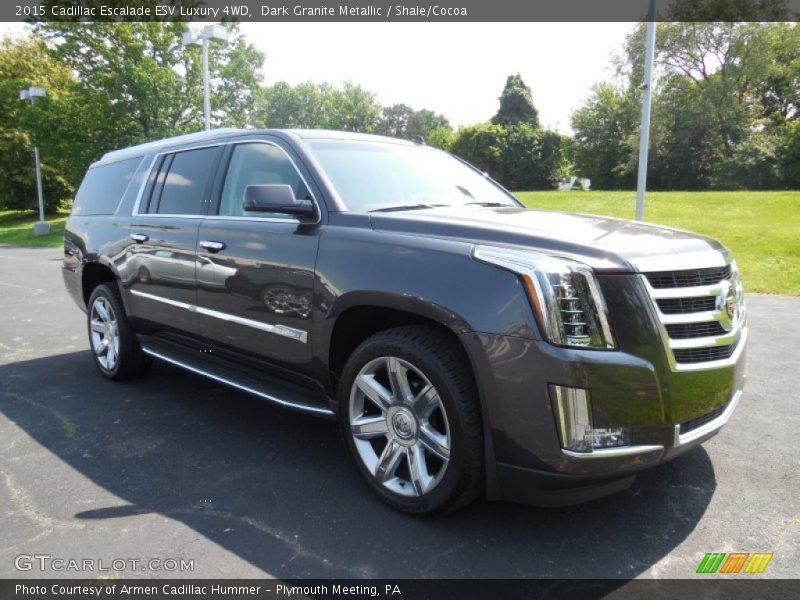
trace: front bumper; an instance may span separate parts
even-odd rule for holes
[[[603,449],[584,454],[561,450],[569,458],[581,461],[591,461],[599,467],[598,472],[578,475],[552,472],[520,467],[504,463],[497,463],[497,482],[500,498],[538,506],[563,506],[581,503],[603,497],[627,489],[634,481],[636,472],[665,462],[701,444],[718,433],[733,415],[743,395],[743,388],[739,387],[719,416],[688,432],[682,434],[680,424],[675,424],[673,443],[669,448],[659,445],[642,445]],[[623,459],[636,456],[639,460],[635,464],[615,462],[615,459]]]
[[[613,325],[619,344],[619,351],[592,351],[556,347],[545,342],[520,337],[474,333],[461,336],[471,357],[484,404],[487,438],[487,487],[490,496],[538,504],[567,504],[605,495],[628,486],[637,472],[672,459],[712,437],[730,420],[741,400],[745,378],[746,326],[738,350],[727,364],[708,369],[672,370],[646,297],[638,293],[630,276],[604,288],[617,290],[619,294],[607,293],[616,309],[610,313],[625,316]],[[630,429],[630,445],[584,453],[563,450],[558,432],[555,405],[548,389],[551,384],[589,390],[594,427],[603,428],[625,427]]]

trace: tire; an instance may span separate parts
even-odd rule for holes
[[[115,283],[106,283],[97,286],[92,292],[87,307],[87,326],[91,351],[94,363],[102,375],[111,380],[120,381],[140,377],[147,372],[152,362],[152,358],[143,352],[134,331],[129,322]]]
[[[387,504],[407,514],[424,515],[449,512],[467,504],[480,495],[483,489],[483,446],[482,423],[477,393],[469,365],[457,343],[435,328],[423,326],[404,326],[380,332],[365,340],[350,356],[343,371],[339,388],[339,416],[345,444],[366,484]]]

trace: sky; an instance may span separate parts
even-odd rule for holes
[[[570,134],[569,117],[589,94],[592,83],[612,77],[612,57],[621,52],[625,36],[633,28],[633,23],[242,23],[241,30],[248,40],[266,55],[262,71],[267,85],[282,80],[294,84],[304,81],[339,83],[349,80],[376,93],[381,104],[405,103],[416,109],[426,108],[445,115],[454,127],[486,121],[496,113],[500,93],[508,75],[519,73],[530,87],[542,125]],[[1,23],[0,33],[20,34],[28,26]]]

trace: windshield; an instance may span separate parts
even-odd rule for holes
[[[312,140],[307,143],[349,210],[362,213],[378,210],[427,208],[433,206],[454,206],[470,204],[500,204],[506,206],[516,206],[509,196],[484,176],[446,153],[426,146],[391,143],[330,140]]]

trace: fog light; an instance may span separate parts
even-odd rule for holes
[[[592,448],[592,419],[587,390],[555,385],[550,385],[551,396],[556,405],[561,444],[563,448],[578,452],[590,452]]]
[[[626,428],[593,428],[592,413],[588,390],[550,384],[551,397],[556,407],[559,433],[562,448],[575,452],[590,452],[594,449],[598,449],[624,446],[630,444],[630,430]]]

